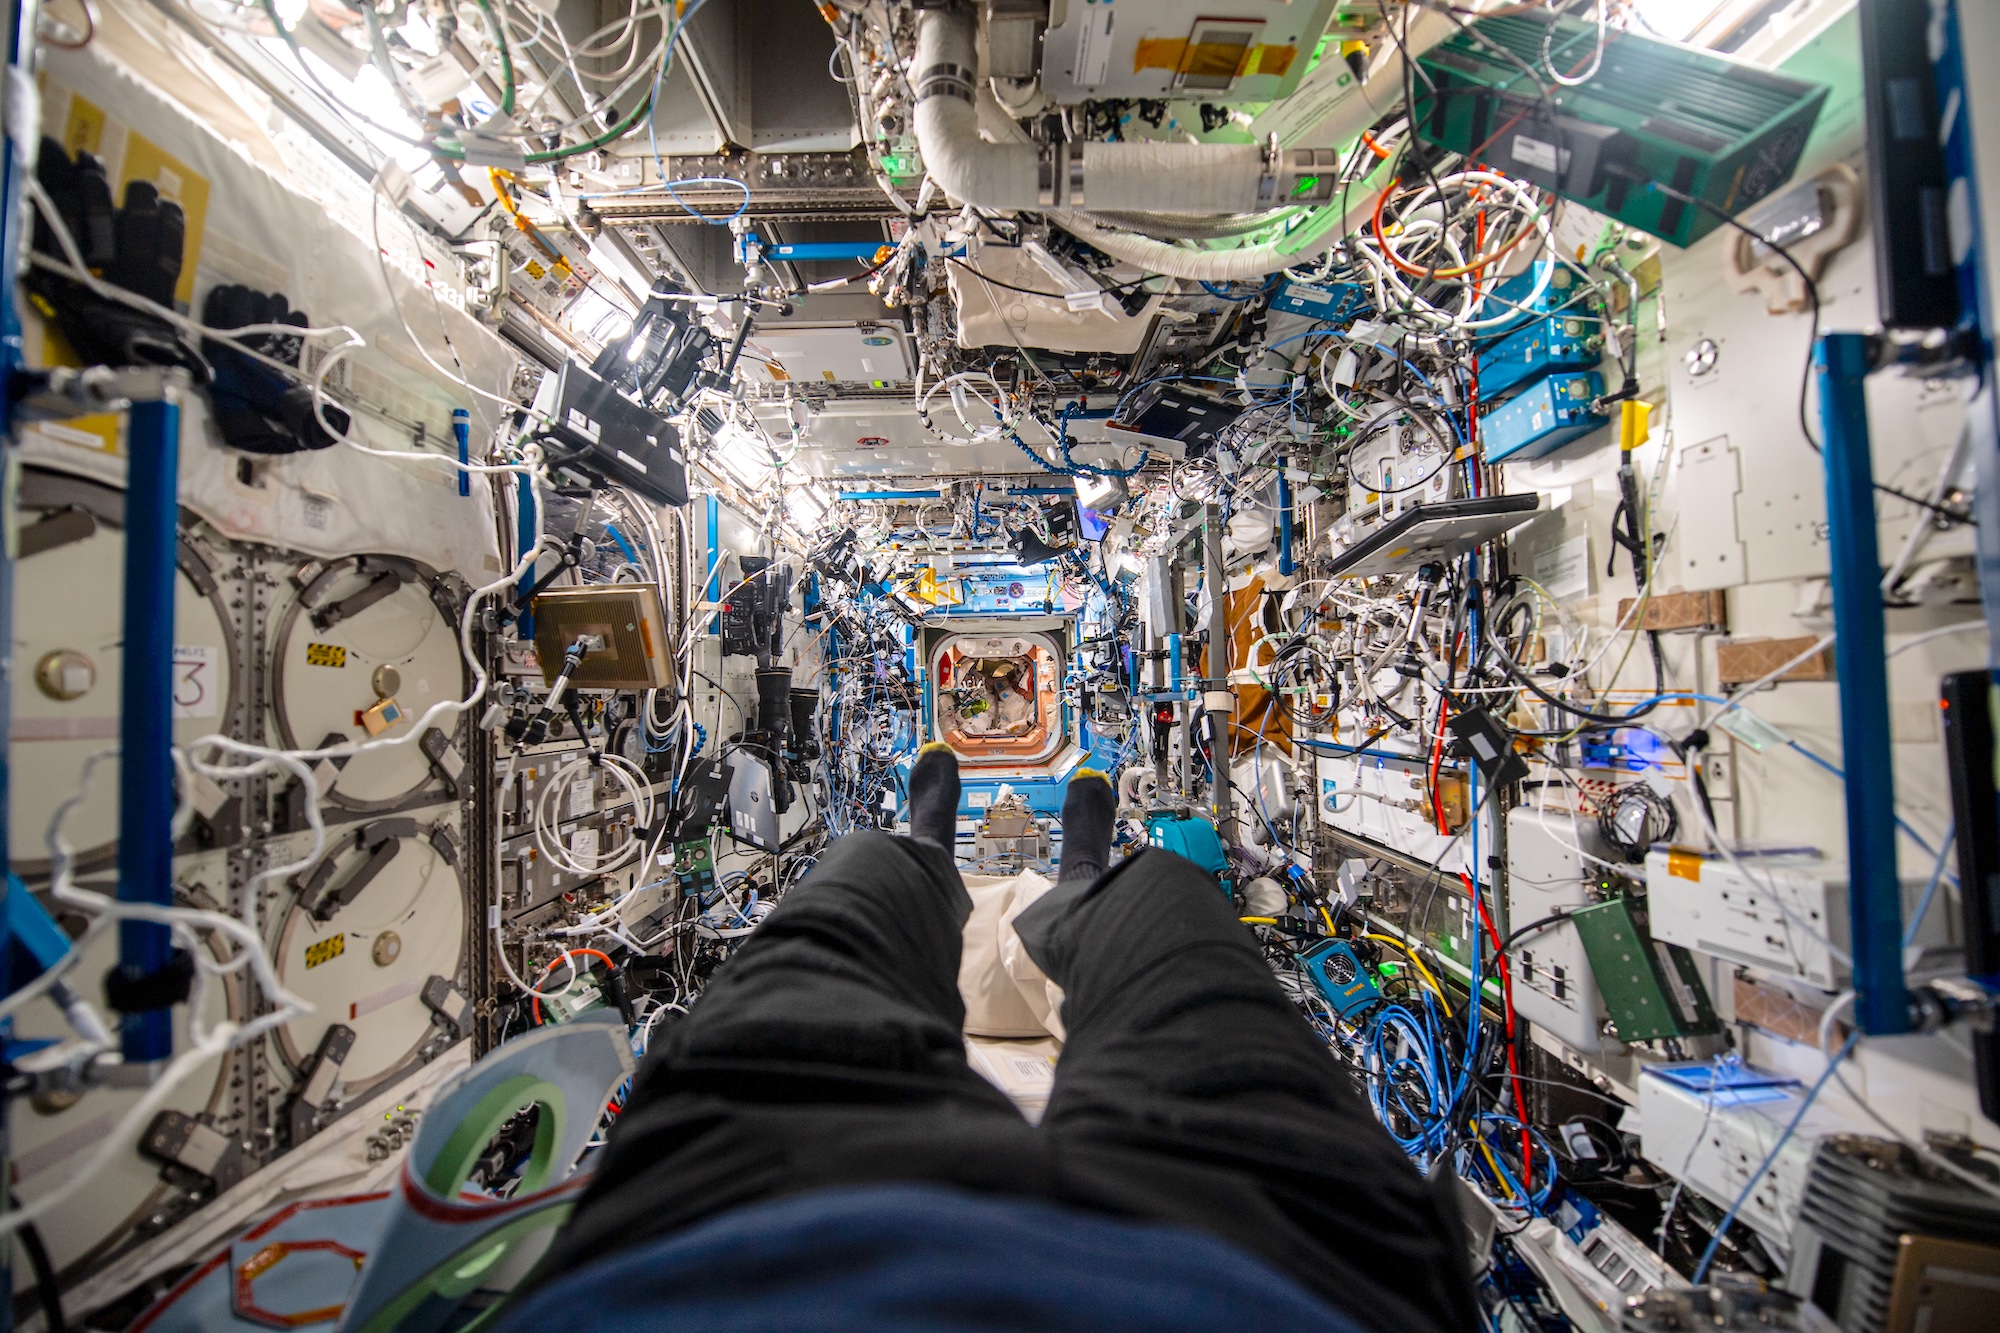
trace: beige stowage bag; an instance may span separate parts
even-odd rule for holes
[[[1012,926],[1019,913],[1053,886],[1049,878],[1026,871],[1012,876],[966,876],[965,883],[974,905],[963,932],[959,986],[966,1010],[964,1029],[971,1066],[1008,1095],[1031,1121],[1038,1120],[1047,1101],[1064,1034],[1060,1016],[1062,992],[1028,956]]]

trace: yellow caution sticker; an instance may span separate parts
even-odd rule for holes
[[[334,935],[307,947],[304,954],[304,961],[306,969],[312,969],[344,953],[345,943],[345,934]]]
[[[347,651],[344,646],[325,643],[308,643],[305,658],[307,665],[337,668],[342,668],[346,665]]]

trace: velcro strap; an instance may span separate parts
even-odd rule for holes
[[[186,949],[176,949],[168,963],[153,972],[133,977],[122,967],[114,967],[105,975],[104,990],[107,1002],[114,1011],[127,1014],[161,1010],[188,1000],[195,969],[194,959]]]

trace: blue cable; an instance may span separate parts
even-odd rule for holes
[[[1403,1150],[1412,1157],[1426,1154],[1434,1143],[1441,1143],[1449,1123],[1448,1115],[1441,1113],[1446,1101],[1446,1090],[1436,1074],[1441,1063],[1430,1025],[1421,1023],[1403,1004],[1387,1004],[1375,1012],[1369,1033],[1370,1055],[1383,1073],[1370,1083],[1370,1094],[1378,1119]],[[1419,1127],[1416,1136],[1406,1138],[1395,1130],[1389,1104],[1391,1079],[1406,1070],[1414,1072],[1430,1104],[1428,1121],[1402,1101],[1400,1089],[1394,1093],[1398,1109]],[[1411,1050],[1424,1057],[1418,1061],[1406,1055],[1391,1057],[1383,1044],[1391,1035],[1400,1036]],[[1430,996],[1425,992],[1426,1007],[1430,1006]]]
[[[661,184],[678,205],[692,217],[710,225],[724,226],[746,212],[751,200],[751,191],[747,185],[732,178],[703,176],[677,179],[671,181],[663,180]],[[743,198],[735,212],[726,216],[718,217],[701,213],[681,199],[677,192],[676,186],[689,186],[703,184],[718,184],[732,186],[742,191]]]
[[[673,27],[664,44],[661,61],[652,85],[646,122],[650,152],[661,180],[671,197],[693,216],[713,225],[725,225],[748,210],[750,192],[747,186],[728,178],[693,178],[677,182],[683,184],[727,182],[743,190],[744,198],[736,213],[724,218],[709,217],[689,208],[674,191],[674,183],[669,181],[657,144],[656,123],[664,77],[670,67],[675,47],[681,34],[694,16],[703,6],[707,0],[693,0]]]
[[[1507,1168],[1501,1154],[1494,1152],[1495,1163],[1518,1196],[1526,1201],[1532,1212],[1539,1213],[1545,1208],[1559,1177],[1557,1159],[1548,1142],[1539,1131],[1516,1118],[1495,1112],[1481,1112],[1476,1119],[1526,1130],[1539,1146],[1548,1164],[1548,1178],[1538,1192],[1523,1186]]]
[[[1254,300],[1257,296],[1272,291],[1282,274],[1273,274],[1257,291],[1247,296],[1236,296],[1206,280],[1200,280],[1201,287],[1209,294],[1227,300],[1240,303]]]
[[[1131,467],[1124,469],[1077,463],[1072,457],[1068,433],[1069,424],[1073,416],[1097,416],[1081,410],[1075,402],[1066,405],[1060,417],[1057,443],[1064,470],[1070,476],[1093,476],[1125,478],[1138,474],[1149,459],[1149,452],[1143,452],[1140,461]],[[1112,415],[1107,411],[1103,416]]]
[[[1018,433],[1010,430],[1005,437],[1042,470],[1051,474],[1061,476],[1070,476],[1074,474],[1057,465],[1050,463],[1039,455],[1019,437]]]
[[[1278,347],[1297,341],[1316,336],[1335,336],[1341,331],[1330,327],[1309,329],[1266,344],[1266,351],[1274,350]]]
[[[1729,1226],[1751,1194],[1762,1181],[1820,1093],[1858,1042],[1861,1032],[1857,1028],[1850,1035],[1838,1054],[1834,1056],[1806,1096],[1768,1154],[1752,1173],[1716,1228],[1691,1278],[1693,1285],[1700,1285]]]
[[[1955,820],[1948,824],[1940,846],[1932,872],[1923,895],[1906,929],[1902,943],[1905,949],[1911,947],[1920,928],[1928,913],[1941,880],[1945,873],[1946,860],[1955,839]]]
[[[606,530],[624,555],[627,561],[635,565],[641,564],[635,549],[614,523],[607,523]]]
[[[1729,699],[1702,693],[1683,691],[1657,694],[1635,704],[1623,716],[1631,718],[1640,710],[1656,703],[1678,699],[1690,699],[1727,706],[1735,702]],[[1925,855],[1935,857],[1941,872],[1945,862],[1945,848],[1935,848],[1900,816],[1895,815],[1897,829],[1911,840]],[[1795,739],[1787,738],[1787,746],[1841,781],[1845,781],[1844,769],[1802,745]],[[1956,887],[1959,882],[1955,874],[1944,870],[1945,877]],[[1635,729],[1648,730],[1652,729],[1635,724]],[[1950,837],[1949,830],[1946,839],[1948,845]]]
[[[1795,740],[1787,739],[1787,745],[1843,782],[1845,778],[1843,769],[1808,749]],[[1898,814],[1894,817],[1897,829],[1910,839],[1927,856],[1939,857],[1942,865],[1941,852],[1935,849]],[[1947,874],[1954,886],[1958,884],[1957,876]]]

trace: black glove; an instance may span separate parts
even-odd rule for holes
[[[315,419],[312,389],[298,379],[254,359],[236,346],[208,337],[203,344],[215,371],[209,394],[217,425],[229,446],[257,454],[282,454],[329,447],[338,440]],[[201,322],[213,329],[230,329],[257,324],[281,324],[305,329],[310,323],[304,312],[290,309],[283,294],[267,294],[239,286],[219,286],[208,292]],[[241,345],[290,366],[298,366],[303,344],[302,337],[260,332],[240,338]],[[351,422],[346,412],[328,402],[324,409],[325,420],[342,436]]]
[[[110,187],[101,161],[81,151],[73,161],[55,140],[43,139],[36,177],[57,208],[89,269],[105,281],[171,310],[183,262],[185,219],[179,204],[162,199],[149,181],[127,183],[124,208],[113,209]],[[181,365],[205,380],[209,368],[191,341],[166,320],[101,295],[83,283],[31,265],[25,284],[35,307],[56,322],[74,352],[87,366]],[[67,263],[67,256],[47,220],[37,210],[33,239],[34,250]]]

